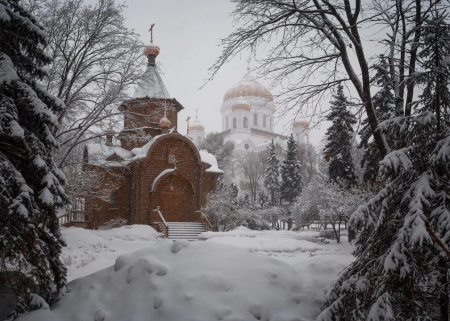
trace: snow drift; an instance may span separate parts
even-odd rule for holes
[[[247,249],[207,242],[193,242],[164,240],[156,243],[151,247],[119,256],[114,265],[91,275],[75,280],[68,285],[69,292],[51,310],[39,310],[20,317],[19,320],[50,320],[54,321],[71,320],[83,321],[162,320],[168,321],[193,320],[269,320],[280,321],[307,320],[301,316],[310,314],[311,301],[307,300],[309,292],[302,284],[301,277],[290,265]]]

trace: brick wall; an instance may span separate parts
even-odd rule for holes
[[[91,170],[103,171],[98,186],[104,193],[118,187],[118,209],[110,208],[110,202],[94,197],[86,197],[86,210],[93,214],[95,226],[99,226],[113,218],[118,217],[129,219],[129,224],[148,224],[153,221],[160,221],[159,215],[153,211],[158,206],[167,210],[164,214],[168,221],[178,220],[183,221],[200,221],[198,210],[205,204],[207,194],[214,190],[219,175],[205,172],[209,165],[202,163],[198,152],[194,144],[187,138],[177,133],[165,135],[157,140],[150,149],[146,159],[136,161],[129,165],[126,169],[114,168],[109,171],[93,166],[86,166]],[[177,162],[177,169],[159,179],[152,192],[151,188],[153,183],[160,173],[167,169],[173,169],[175,164],[169,163],[169,155],[175,155]],[[178,216],[173,216],[170,211],[176,212]]]

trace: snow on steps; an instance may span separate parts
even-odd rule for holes
[[[203,223],[189,222],[168,222],[167,224],[169,228],[169,239],[175,239],[194,240],[198,240],[198,236],[202,233],[206,231],[205,227]]]

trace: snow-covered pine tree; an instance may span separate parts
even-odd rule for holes
[[[268,156],[265,161],[266,165],[264,183],[265,188],[269,191],[271,200],[270,200],[273,207],[275,204],[275,197],[279,190],[280,186],[279,180],[280,170],[279,171],[280,164],[275,152],[275,146],[272,140],[270,147],[270,152]]]
[[[269,201],[268,197],[264,191],[265,190],[260,190],[258,194],[258,201],[257,199],[258,204],[261,209],[265,209],[269,205]]]
[[[37,83],[46,75],[45,67],[52,59],[45,54],[46,36],[41,25],[20,4],[18,0],[0,0],[0,199],[0,286],[6,295],[0,298],[17,302],[16,309],[9,314],[13,318],[26,310],[40,308],[34,304],[39,296],[50,304],[66,286],[66,269],[59,258],[64,241],[60,233],[55,207],[61,206],[67,201],[62,184],[65,179],[62,173],[54,164],[51,151],[58,146],[53,134],[57,125],[57,118],[54,114],[62,111],[64,107],[62,102],[49,94]]]
[[[334,100],[331,101],[330,111],[327,116],[327,120],[332,121],[332,125],[328,129],[326,133],[326,143],[324,149],[324,153],[327,160],[329,160],[329,177],[331,181],[348,186],[352,186],[356,184],[357,177],[355,171],[352,155],[352,142],[354,138],[354,134],[353,125],[357,123],[355,116],[347,109],[351,104],[348,100],[343,91],[343,86],[339,84],[335,95],[333,95]]]
[[[281,174],[280,197],[281,199],[290,203],[292,203],[295,199],[301,192],[302,188],[302,184],[301,167],[300,163],[298,159],[298,151],[296,143],[292,134],[291,134],[287,141],[287,148],[284,154],[284,158],[281,165]]]
[[[388,65],[385,57],[381,55],[378,63],[377,63],[372,67],[377,71],[372,81],[376,85],[381,88],[372,98],[374,108],[379,122],[394,118],[395,116],[395,105],[394,96],[392,92],[392,83],[390,78]],[[373,137],[371,128],[366,117],[361,123],[362,127],[359,133],[361,137],[361,141],[358,148],[364,148],[364,156],[361,162],[361,167],[366,166],[363,178],[363,183],[374,183],[378,175],[379,165],[381,158],[379,154],[378,149],[375,143],[372,139]],[[394,147],[393,135],[386,135],[386,139],[388,140],[389,146]]]
[[[430,12],[430,18],[424,21],[422,26],[418,57],[423,71],[415,74],[415,81],[421,83],[424,89],[416,105],[413,116],[399,117],[385,122],[382,126],[395,129],[400,135],[399,139],[405,146],[388,154],[381,162],[380,173],[387,183],[378,194],[353,214],[350,223],[361,231],[356,240],[355,261],[341,275],[336,283],[327,294],[325,307],[317,321],[344,320],[370,320],[374,321],[401,320],[449,320],[450,225],[450,122],[450,73],[448,59],[450,55],[450,27],[444,14],[439,12]]]

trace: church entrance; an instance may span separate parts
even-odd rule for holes
[[[169,183],[162,186],[160,196],[160,208],[163,215],[167,222],[185,222],[189,221],[190,215],[191,210],[189,205],[190,201],[193,196],[192,188],[186,180],[182,178],[176,176],[172,176]]]

